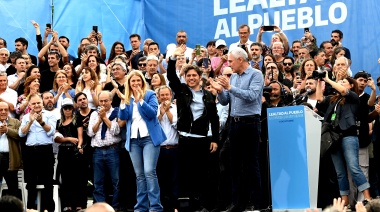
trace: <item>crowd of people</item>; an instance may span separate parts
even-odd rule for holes
[[[142,39],[138,34],[129,35],[131,50],[127,50],[122,42],[116,40],[108,54],[100,32],[94,31],[79,40],[76,57],[67,53],[71,40],[46,26],[43,37],[39,25],[33,21],[39,53],[37,57],[28,53],[28,41],[24,38],[14,39],[15,51],[10,52],[9,41],[0,38],[0,179],[4,177],[8,185],[8,194],[17,196],[17,171],[23,168],[28,192],[27,209],[36,209],[37,185],[43,184],[41,209],[54,212],[53,185],[59,182],[62,211],[78,211],[86,208],[88,199],[87,188],[93,183],[91,193],[94,203],[108,202],[116,211],[202,211],[249,211],[272,208],[269,174],[267,108],[304,104],[337,127],[343,138],[337,150],[322,158],[320,167],[318,207],[326,208],[333,198],[341,197],[348,209],[353,208],[358,201],[365,205],[380,196],[379,177],[380,152],[378,131],[380,107],[376,94],[376,85],[380,87],[380,77],[375,80],[368,72],[349,69],[352,59],[348,48],[343,45],[343,33],[339,30],[333,30],[330,35],[314,35],[308,28],[299,40],[290,41],[278,25],[269,30],[274,31],[269,44],[262,43],[262,38],[267,32],[265,27],[260,28],[255,42],[251,41],[250,27],[244,24],[239,27],[239,40],[229,45],[222,39],[211,40],[205,45],[187,46],[188,37],[185,31],[179,29],[174,43],[167,45],[165,52],[160,50],[160,45],[151,38]],[[371,88],[371,95],[364,91],[367,86]],[[317,38],[324,40],[317,44]]]

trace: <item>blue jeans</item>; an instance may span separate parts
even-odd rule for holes
[[[359,166],[358,155],[359,149],[358,136],[345,136],[342,140],[341,148],[335,152],[331,154],[332,160],[334,164],[337,175],[340,192],[341,195],[344,196],[348,195],[350,190],[349,183],[347,175],[346,166],[350,171],[352,178],[359,190],[361,192],[369,188],[370,186],[366,179],[366,178]]]
[[[160,190],[156,173],[156,168],[159,155],[160,151],[160,146],[154,146],[150,136],[141,138],[131,139],[131,149],[129,153],[131,158],[134,169],[136,175],[137,191],[137,203],[134,208],[134,210],[139,212],[152,211],[162,212],[163,208],[160,201]]]
[[[113,194],[112,207],[117,209],[119,206],[119,169],[120,165],[119,154],[119,146],[113,146],[106,148],[94,148],[93,158],[94,180],[94,190],[93,194],[95,202],[106,202],[104,191],[104,182],[105,172],[108,171],[112,181],[113,190]]]

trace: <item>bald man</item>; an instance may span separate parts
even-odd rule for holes
[[[109,204],[101,202],[102,203],[96,203],[86,209],[85,212],[115,212],[115,211]]]

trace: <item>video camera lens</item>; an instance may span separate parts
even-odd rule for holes
[[[321,79],[321,80],[326,77],[326,72],[322,71],[324,72],[317,71],[319,70],[314,70],[312,74],[312,77],[315,79]]]

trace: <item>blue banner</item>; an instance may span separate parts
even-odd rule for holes
[[[326,40],[330,40],[332,30],[339,29],[344,32],[343,45],[351,50],[352,64],[351,68],[354,73],[360,70],[365,70],[376,76],[380,75],[377,60],[380,56],[380,42],[377,42],[380,32],[377,28],[377,23],[380,17],[376,0],[358,1],[343,0],[339,1],[328,0],[211,0],[198,2],[190,1],[177,1],[171,0],[161,1],[145,0],[145,21],[147,29],[147,35],[163,45],[175,41],[176,32],[181,29],[185,30],[188,35],[188,46],[193,47],[198,43],[205,45],[209,40],[222,38],[229,44],[238,41],[238,27],[242,24],[248,24],[251,29],[250,41],[255,41],[258,29],[261,25],[278,25],[288,37],[290,43],[294,40],[299,40],[303,35],[304,28],[310,28],[310,30],[317,39],[318,44]],[[266,31],[263,35],[263,41],[268,44],[273,33]]]
[[[107,51],[107,57],[108,57],[113,43],[116,41],[121,41],[129,50],[129,36],[134,33],[139,33],[144,39],[144,22],[143,11],[141,1],[137,0],[106,0],[92,1],[88,0],[72,1],[54,1],[54,30],[58,31],[59,35],[64,35],[70,38],[71,47],[68,49],[70,54],[77,56],[77,48],[81,38],[87,37],[92,30],[92,26],[98,26],[98,31],[102,33],[103,38]]]
[[[37,56],[38,52],[36,38],[36,30],[30,20],[34,20],[39,23],[41,29],[42,37],[44,32],[46,23],[51,23],[51,0],[43,0],[33,1],[32,6],[30,0],[0,0],[0,11],[1,9],[0,18],[1,21],[0,26],[0,37],[4,38],[7,42],[7,46],[9,51],[15,51],[14,42],[16,38],[23,37],[28,40],[28,47],[27,51],[31,54]]]
[[[221,38],[229,44],[238,41],[238,27],[242,24],[248,24],[251,29],[250,40],[255,41],[258,28],[262,25],[278,25],[288,37],[290,42],[300,39],[303,35],[303,29],[307,27],[316,36],[318,44],[326,40],[330,40],[331,30],[338,29],[344,32],[343,45],[351,50],[352,64],[351,68],[354,73],[360,70],[365,70],[377,77],[380,73],[377,62],[380,55],[380,42],[377,42],[380,32],[377,28],[377,20],[380,20],[380,14],[375,0],[360,1],[338,0],[224,0],[188,1],[166,0],[161,1],[145,0],[100,0],[96,1],[84,0],[77,1],[61,0],[54,2],[54,16],[53,27],[59,34],[69,37],[71,41],[70,54],[76,55],[78,45],[81,38],[87,37],[94,25],[99,26],[99,31],[103,33],[104,42],[107,48],[107,57],[113,42],[118,41],[125,43],[126,49],[130,49],[129,40],[129,35],[135,33],[141,34],[142,39],[151,38],[161,45],[161,51],[164,52],[166,44],[175,43],[176,32],[181,29],[186,31],[188,35],[188,46],[193,47],[197,44],[205,45],[208,41]],[[33,1],[33,7],[27,0],[0,0],[2,22],[0,36],[5,38],[10,45],[16,37],[26,37],[30,43],[29,51],[35,54],[35,31],[29,20],[34,19],[40,24],[43,31],[45,23],[50,23],[50,0]],[[269,45],[272,32],[264,32],[263,41]]]

